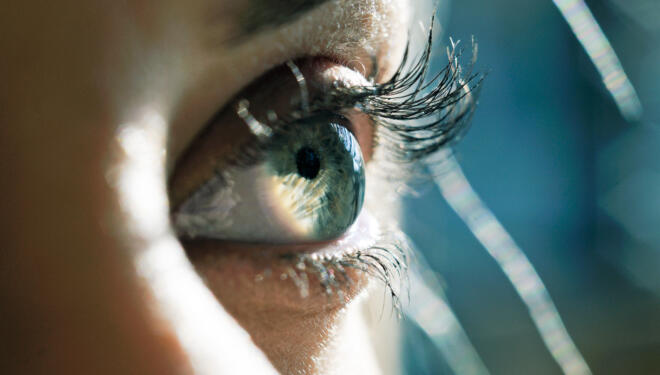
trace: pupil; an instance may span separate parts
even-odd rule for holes
[[[296,163],[299,175],[305,178],[309,179],[313,179],[317,176],[320,169],[320,160],[315,150],[308,147],[304,147],[297,151],[296,158]]]

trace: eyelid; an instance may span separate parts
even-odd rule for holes
[[[321,70],[327,74],[318,79],[319,70],[309,69],[319,65],[319,60],[311,60],[311,64],[301,64],[301,70],[306,74],[313,99],[312,110],[320,109],[351,114],[355,107],[375,121],[352,122],[364,124],[359,128],[374,130],[373,122],[378,124],[378,148],[386,151],[384,161],[393,163],[399,171],[404,172],[410,168],[401,168],[401,164],[409,166],[425,158],[458,139],[467,128],[476,105],[476,98],[484,75],[472,72],[473,60],[464,74],[459,62],[461,52],[454,49],[448,50],[448,64],[435,75],[427,76],[431,56],[432,34],[431,28],[424,52],[411,62],[407,49],[399,68],[390,80],[381,84],[366,84],[354,86],[350,82],[332,79],[331,69]],[[170,196],[174,207],[198,188],[228,161],[226,152],[236,150],[241,143],[253,138],[247,127],[237,116],[233,107],[227,106],[212,122],[179,162],[170,181]],[[287,114],[294,105],[290,100],[298,93],[299,87],[291,72],[285,66],[273,70],[266,75],[282,85],[268,84],[269,80],[263,78],[245,90],[239,98],[246,97],[261,104],[251,108],[256,118],[266,122],[268,109],[284,108]],[[232,142],[227,141],[225,134],[233,134]],[[179,167],[187,163],[189,168]],[[217,126],[222,120],[227,123]],[[314,92],[324,94],[314,96]]]

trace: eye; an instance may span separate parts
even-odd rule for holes
[[[363,204],[365,193],[365,163],[358,139],[363,141],[373,135],[364,127],[369,127],[352,114],[349,119],[341,114],[348,112],[343,108],[318,108],[300,110],[302,98],[309,94],[312,98],[326,95],[328,87],[338,84],[346,74],[354,80],[357,73],[347,68],[340,69],[326,62],[300,65],[310,79],[305,79],[307,93],[301,91],[296,75],[285,67],[276,68],[239,94],[234,101],[209,122],[208,128],[191,146],[176,168],[171,182],[174,204],[173,223],[178,234],[183,237],[266,243],[297,243],[326,241],[339,237],[356,221]],[[269,136],[259,136],[259,131],[251,130],[251,121],[265,125]],[[249,103],[249,120],[242,116],[239,109],[243,103]]]
[[[356,219],[363,203],[365,186],[364,164],[360,147],[355,137],[345,126],[349,120],[334,113],[322,113],[288,124],[259,147],[254,165],[230,168],[208,182],[181,206],[175,217],[175,225],[182,234],[229,240],[267,242],[300,242],[329,240],[340,236]]]
[[[375,84],[353,70],[324,58],[305,59],[293,70],[292,63],[275,68],[237,95],[234,101],[217,114],[179,160],[170,181],[170,194],[173,210],[173,223],[180,237],[267,243],[295,243],[327,241],[341,236],[358,219],[365,195],[364,156],[376,163],[371,170],[386,172],[388,181],[398,181],[415,172],[419,162],[459,137],[469,121],[475,105],[471,94],[482,78],[476,74],[462,78],[455,59],[426,83],[425,79],[430,58],[430,36],[427,47],[418,59],[408,65],[406,53],[400,67],[389,81]]]

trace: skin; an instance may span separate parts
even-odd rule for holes
[[[180,243],[174,238],[167,224],[166,180],[175,173],[176,164],[213,115],[247,85],[268,70],[288,60],[308,56],[331,56],[338,64],[368,75],[375,55],[379,66],[377,80],[385,80],[396,68],[406,43],[406,1],[345,1],[324,4],[289,24],[271,27],[249,37],[236,38],[243,30],[236,20],[243,10],[243,1],[130,1],[119,2],[69,1],[39,4],[12,2],[0,13],[2,58],[0,62],[0,167],[0,193],[3,199],[0,233],[4,243],[0,258],[0,373],[126,373],[149,374],[190,373],[286,373],[377,372],[363,324],[351,301],[368,283],[360,282],[346,290],[346,300],[321,303],[319,298],[303,299],[279,282],[256,285],[235,269],[246,260],[234,258],[237,246],[220,243],[201,245],[184,244],[201,278],[196,275]],[[147,132],[146,145],[131,146],[128,129]],[[210,252],[229,254],[223,259],[207,259]],[[165,255],[170,256],[167,268],[162,266]]]

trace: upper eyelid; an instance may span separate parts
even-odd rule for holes
[[[408,53],[396,73],[390,80],[381,84],[354,85],[347,87],[327,87],[320,95],[314,96],[310,105],[310,113],[315,113],[321,110],[338,112],[342,112],[355,108],[370,116],[375,124],[378,135],[377,145],[382,149],[389,150],[385,154],[389,160],[399,163],[414,163],[431,154],[456,139],[466,128],[476,104],[476,90],[480,85],[484,75],[474,74],[461,74],[458,63],[458,54],[450,55],[451,59],[446,67],[427,82],[432,82],[429,87],[423,83],[428,71],[426,67],[430,61],[431,33],[430,30],[427,47],[416,60],[411,63]],[[302,117],[302,112],[295,110],[285,116],[281,116],[280,121],[289,121]],[[234,147],[231,156],[222,156],[223,159],[237,158],[247,147],[240,148]],[[192,191],[187,188],[181,192],[179,198],[184,198]],[[216,172],[210,171],[201,174],[209,178]],[[419,119],[427,119],[424,124],[414,123]],[[192,188],[196,184],[191,181],[188,185]],[[214,127],[213,123],[207,123],[208,128]]]
[[[409,50],[407,49],[400,65],[393,77],[385,83],[366,85],[331,86],[316,95],[309,97],[304,76],[301,84],[301,74],[296,65],[289,62],[292,73],[299,82],[302,100],[299,107],[280,117],[269,125],[275,128],[324,112],[344,113],[355,108],[368,115],[376,125],[385,129],[390,142],[398,143],[397,147],[390,147],[396,154],[394,160],[404,162],[414,162],[430,154],[456,139],[466,127],[475,108],[477,91],[483,79],[483,75],[472,73],[470,68],[465,79],[458,62],[459,52],[453,50],[449,56],[449,63],[431,78],[427,80],[433,40],[431,27],[425,49],[415,62],[409,64]],[[431,118],[430,122],[415,125],[404,123],[407,121]],[[459,113],[452,113],[457,107]]]
[[[374,59],[373,54],[377,52],[383,74],[389,75],[398,62],[403,48],[408,22],[398,14],[391,13],[392,8],[408,8],[408,0],[375,0],[383,6],[357,12],[347,11],[343,5],[364,4],[363,0],[344,0],[325,3],[307,12],[293,22],[280,25],[238,43],[228,43],[227,36],[239,30],[234,13],[228,13],[221,5],[217,7],[210,3],[206,6],[193,9],[199,24],[190,35],[195,40],[190,40],[192,62],[201,57],[202,66],[194,62],[191,67],[201,67],[185,77],[192,79],[183,86],[185,91],[178,95],[170,116],[171,135],[168,140],[167,166],[170,177],[179,160],[215,114],[254,80],[290,59],[314,56],[323,56],[360,72],[362,64],[370,70],[370,64]],[[382,38],[383,30],[401,38]]]

